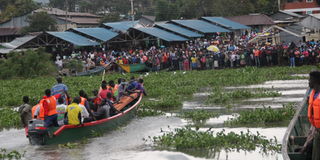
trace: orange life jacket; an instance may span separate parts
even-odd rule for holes
[[[56,96],[52,96],[50,97],[45,99],[46,103],[47,101],[48,107],[48,111],[47,115],[44,116],[50,116],[56,114],[57,114],[56,107],[56,101],[57,101],[55,97]]]
[[[320,128],[320,93],[314,100],[315,90],[312,90],[312,91],[309,97],[308,115],[308,118],[311,124],[317,128]]]
[[[80,97],[81,101],[80,104],[84,106],[85,106],[85,102],[88,100],[86,98]]]
[[[34,116],[36,110],[37,110],[38,107],[40,107],[39,110],[40,108],[39,112],[39,116],[38,114],[37,119],[45,120],[44,119],[44,111],[43,106],[41,101],[40,103],[39,103],[32,107],[32,118],[35,118],[35,114]]]

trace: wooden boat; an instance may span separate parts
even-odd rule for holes
[[[76,76],[85,76],[96,75],[102,73],[105,69],[106,68],[102,66],[98,66],[94,68],[83,72],[76,73]]]
[[[307,91],[306,95],[305,95],[303,100],[296,112],[287,129],[282,142],[282,151],[283,159],[286,160],[305,160],[310,157],[312,156],[307,154],[309,153],[301,153],[300,151],[302,147],[306,141],[309,130],[311,125],[310,125],[307,114],[308,114],[308,98],[310,91]]]
[[[134,93],[129,96],[125,96],[121,98],[120,102],[114,105],[121,112],[116,115],[100,120],[90,122],[79,125],[64,125],[60,127],[51,127],[47,129],[42,125],[43,121],[37,120],[41,123],[35,124],[34,130],[29,130],[28,135],[30,144],[42,145],[49,144],[58,144],[65,143],[90,137],[97,132],[100,133],[104,133],[109,130],[111,130],[123,124],[134,117],[136,112],[135,111],[138,107],[138,106],[142,99],[142,94],[138,93]],[[29,126],[30,129],[30,123]]]
[[[144,64],[118,64],[125,72],[130,73],[144,71],[149,70],[149,68]]]

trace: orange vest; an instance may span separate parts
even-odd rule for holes
[[[314,127],[319,128],[320,128],[320,94],[315,98],[317,99],[314,99],[315,91],[316,90],[312,90],[312,91],[309,97],[308,115],[308,118],[310,122]]]
[[[56,114],[57,114],[56,107],[56,98],[53,96],[50,97],[45,99],[46,103],[47,101],[48,107],[48,112],[46,116],[50,116]]]
[[[84,106],[85,106],[85,103],[87,99],[82,97],[81,98],[80,96],[81,100],[80,104]]]
[[[42,104],[41,106],[42,102],[41,102],[32,107],[32,118],[35,118],[35,115],[34,117],[35,111],[36,111],[38,107],[40,107],[39,116],[38,114],[37,119],[45,120],[44,119],[44,110]]]

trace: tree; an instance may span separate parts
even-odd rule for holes
[[[115,12],[107,14],[100,20],[101,25],[103,23],[109,22],[113,22],[120,21],[120,17],[119,13]]]
[[[29,24],[29,26],[24,28],[24,32],[31,32],[48,31],[55,31],[56,29],[56,24],[57,24],[56,20],[49,15],[45,12],[39,12],[37,13],[36,13],[27,17],[27,21]]]

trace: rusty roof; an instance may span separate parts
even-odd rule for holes
[[[20,32],[21,28],[0,28],[0,36],[16,35],[20,35]]]
[[[74,17],[70,18],[58,17],[58,19],[64,20],[74,23],[79,24],[83,24],[98,25],[100,22],[100,18],[96,18],[80,17]]]
[[[224,17],[226,18],[233,21],[237,22],[241,24],[252,26],[257,25],[273,25],[275,24],[273,20],[269,17],[267,15],[261,14],[251,14],[247,15],[238,16],[228,17]]]

